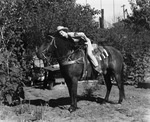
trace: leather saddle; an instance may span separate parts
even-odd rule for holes
[[[95,56],[99,64],[99,65],[101,68],[104,74],[105,74],[106,71],[105,66],[106,65],[107,65],[108,56],[109,56],[107,51],[106,50],[103,46],[99,46],[96,44],[92,44],[93,48],[93,52],[92,50],[94,56]],[[82,79],[85,79],[87,76],[87,72],[88,62],[90,62],[88,59],[88,57],[86,53],[86,50],[85,52],[84,65],[83,76],[82,74]]]

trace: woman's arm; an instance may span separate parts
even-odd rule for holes
[[[81,37],[84,41],[86,37],[84,33],[82,32],[68,32],[68,35],[73,38],[75,38],[75,40],[73,41],[78,42],[80,39]]]

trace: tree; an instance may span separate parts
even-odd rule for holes
[[[144,80],[146,64],[145,62],[145,58],[149,55],[150,41],[149,43],[150,37],[150,4],[150,0],[136,0],[135,2],[132,0],[130,0],[131,7],[132,11],[132,15],[128,15],[127,18],[128,19],[123,20],[123,21],[125,25],[125,31],[126,29],[128,33],[126,33],[128,37],[128,40],[126,40],[126,44],[128,45],[124,45],[128,50],[130,46],[130,51],[129,51],[134,57],[135,62],[136,64],[133,71],[134,73],[134,77],[137,78],[136,82],[145,82]]]
[[[129,27],[133,29],[137,32],[145,30],[150,30],[150,0],[136,0],[135,2],[132,0],[130,0],[131,8],[133,13],[130,17],[130,15],[128,15],[126,20],[124,21],[131,26]]]

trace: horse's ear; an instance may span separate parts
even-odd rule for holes
[[[45,32],[44,36],[46,37],[44,38],[49,38],[49,35],[52,35],[53,37],[53,33],[51,32]]]
[[[45,42],[51,42],[54,37],[48,33],[48,34],[45,35]]]
[[[56,32],[49,32],[48,35],[54,36]]]
[[[48,39],[50,40],[54,38],[52,35],[48,35],[47,38]]]

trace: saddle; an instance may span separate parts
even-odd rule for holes
[[[106,69],[104,69],[104,65],[107,65],[108,56],[109,56],[107,51],[106,50],[103,46],[99,46],[96,44],[92,44],[93,48],[92,54],[93,52],[93,54],[96,58],[99,64],[99,66],[105,75]],[[87,68],[88,62],[87,64],[88,60],[88,57],[86,53],[84,54],[86,54],[84,64],[84,69],[82,79],[86,79],[84,78],[87,77]]]
[[[100,61],[108,57],[108,53],[104,47],[103,46],[99,46],[96,44],[92,44],[93,48],[93,52],[92,50],[93,55],[97,58],[98,62],[100,59]]]

